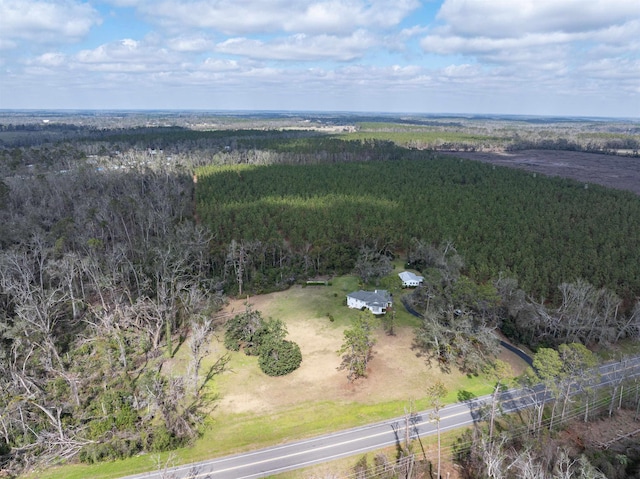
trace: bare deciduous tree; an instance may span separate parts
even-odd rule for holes
[[[210,317],[200,322],[195,322],[192,327],[189,342],[189,346],[191,354],[189,369],[191,377],[194,398],[198,398],[200,393],[199,376],[202,362],[205,357],[209,354],[209,350],[208,346],[210,334],[212,330],[212,321]]]

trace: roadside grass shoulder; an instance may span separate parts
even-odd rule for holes
[[[234,415],[226,417],[222,420],[211,421],[207,430],[192,446],[158,454],[145,454],[127,459],[90,465],[79,464],[63,466],[35,473],[25,477],[32,479],[110,479],[157,470],[159,464],[174,466],[242,452],[358,426],[381,421],[402,415],[409,405],[407,401],[393,401],[379,404],[340,403],[328,402],[323,403],[303,404],[279,413],[266,416],[255,416],[251,414]],[[473,391],[479,396],[487,393],[491,390],[478,381],[476,385],[467,385],[467,391]],[[426,409],[427,403],[425,399],[410,404],[417,411]],[[307,477],[294,471],[276,477],[281,478]],[[450,391],[446,401],[455,402],[456,391]]]
[[[222,455],[320,435],[339,430],[351,428],[385,420],[403,415],[405,410],[410,407],[416,411],[426,410],[428,406],[428,398],[419,398],[413,401],[405,400],[397,400],[380,403],[363,404],[358,402],[331,401],[313,402],[299,404],[281,411],[264,416],[257,416],[251,413],[231,415],[217,421],[190,450],[189,456],[200,456],[199,449],[204,448],[203,453],[216,451],[216,455]],[[474,397],[482,396],[491,392],[491,384],[483,377],[465,377],[461,388],[452,384],[445,399],[447,403],[456,403],[461,392]],[[217,444],[219,449],[211,449],[211,444]]]
[[[285,442],[307,438],[322,434],[385,420],[402,415],[404,410],[410,406],[417,411],[424,410],[428,407],[426,399],[418,399],[411,404],[407,401],[393,401],[375,404],[328,402],[301,404],[274,414],[259,416],[250,413],[228,416],[214,420],[211,418],[203,435],[191,446],[159,454],[146,454],[127,459],[90,465],[67,465],[36,473],[26,477],[42,479],[109,479],[156,470],[158,464],[179,465],[251,450]],[[455,403],[461,390],[475,397],[490,393],[491,388],[483,377],[467,377],[461,389],[450,389],[446,399],[447,403]],[[305,477],[296,475],[283,477]]]

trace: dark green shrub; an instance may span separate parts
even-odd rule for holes
[[[166,451],[175,447],[175,439],[172,435],[167,429],[164,425],[155,428],[153,432],[151,441],[150,448],[152,452],[161,452]]]
[[[10,453],[11,449],[4,439],[5,438],[0,438],[0,456],[8,455]]]
[[[283,340],[287,333],[285,325],[281,320],[273,319],[264,320],[259,312],[247,310],[244,314],[238,315],[227,323],[224,342],[226,347],[231,350],[238,351],[241,347],[246,354],[252,356],[259,356],[259,365],[266,374],[273,376],[286,375],[299,367],[302,359],[299,347],[296,343]]]
[[[290,373],[300,366],[302,359],[300,348],[295,342],[285,340],[268,345],[270,347],[263,347],[259,359],[259,364],[262,371],[266,374],[272,376],[282,376]]]
[[[138,419],[138,415],[129,404],[124,404],[121,408],[117,413],[115,417],[115,425],[118,430],[131,430],[135,428]]]
[[[107,461],[119,459],[124,459],[133,456],[141,451],[141,444],[138,438],[126,438],[115,437],[107,442],[89,444],[83,447],[79,454],[80,461],[86,463],[91,464],[103,461]]]
[[[258,343],[256,335],[264,328],[264,321],[259,312],[248,310],[241,314],[237,315],[232,319],[227,322],[224,340],[224,344],[227,349],[234,351],[239,351],[241,347],[244,348],[246,354],[251,355],[258,355],[254,350]]]
[[[227,332],[225,335],[224,340],[224,344],[225,348],[231,351],[239,351],[240,349],[240,341],[236,339]]]

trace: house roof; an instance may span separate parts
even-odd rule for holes
[[[375,290],[374,292],[361,290],[348,294],[348,296],[356,299],[362,301],[371,306],[385,306],[392,301],[391,295],[385,290]]]
[[[424,277],[420,276],[417,275],[412,272],[406,271],[402,271],[404,272],[399,273],[399,276],[403,282],[417,281],[419,282],[424,281]]]

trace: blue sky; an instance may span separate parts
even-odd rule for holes
[[[640,0],[131,0],[0,0],[0,108],[89,109],[299,110],[440,113],[476,113],[640,117]]]

